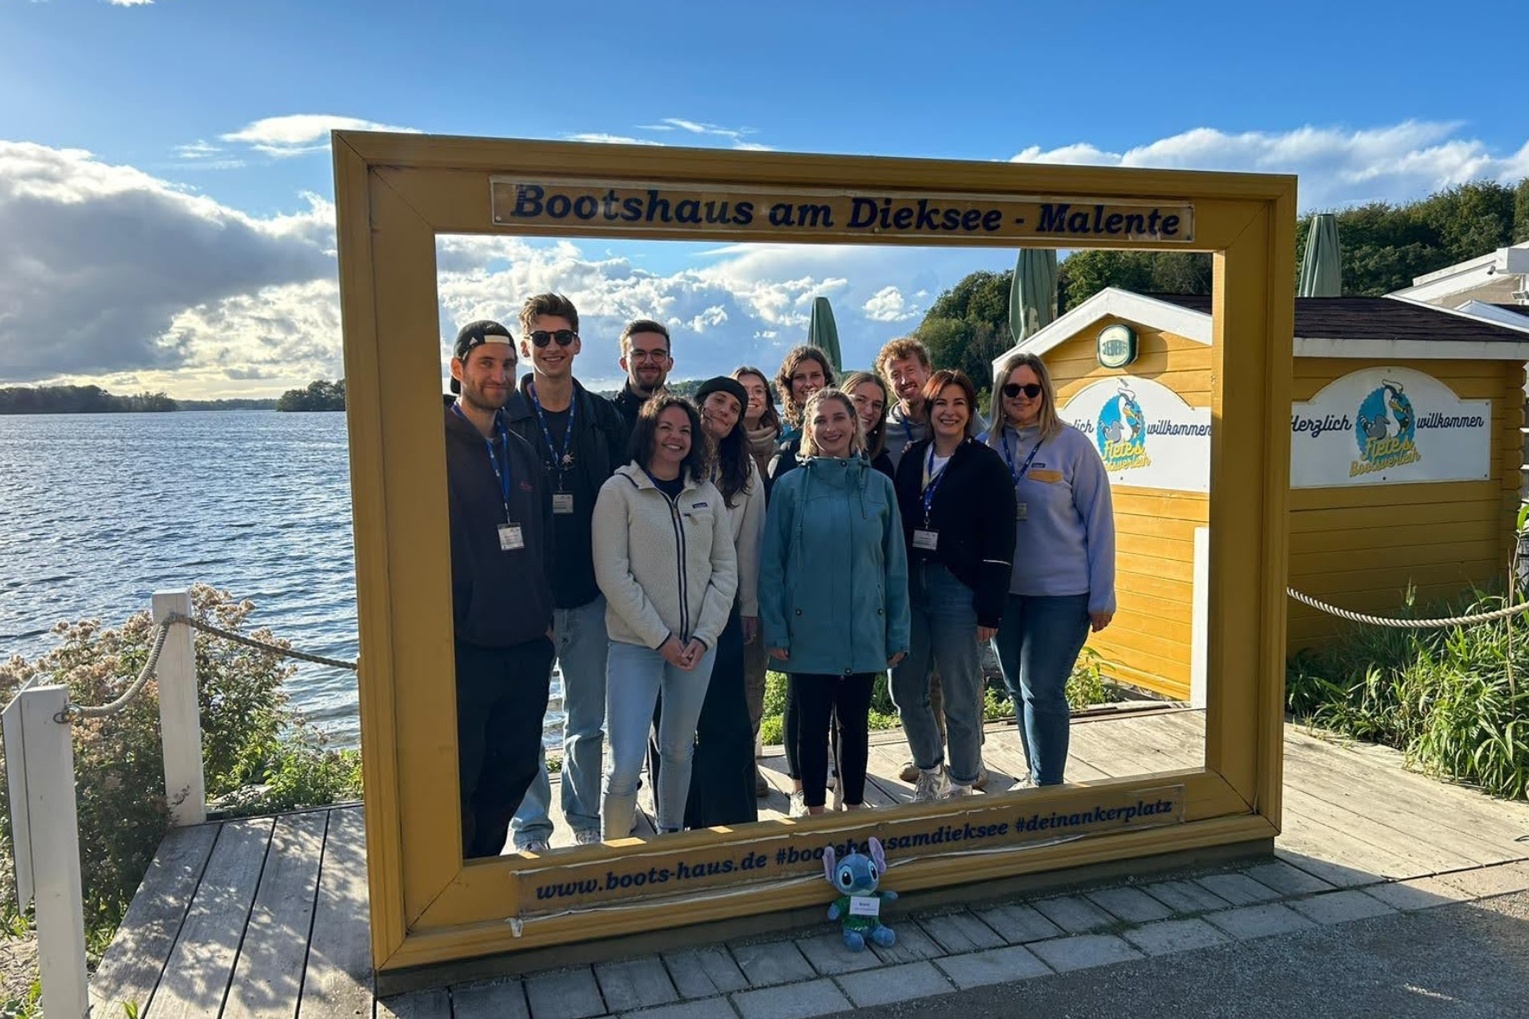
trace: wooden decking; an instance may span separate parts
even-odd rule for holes
[[[122,1002],[136,1002],[139,1015],[162,1019],[181,1016],[372,1016],[376,1008],[370,971],[362,807],[355,805],[285,815],[208,824],[175,831],[166,838],[90,988],[99,1015],[121,1015]],[[1397,754],[1382,748],[1343,746],[1287,725],[1284,832],[1276,842],[1279,857],[1340,888],[1465,870],[1529,857],[1529,804],[1504,802],[1404,772]],[[1102,720],[1074,721],[1068,778],[1082,781],[1194,766],[1203,760],[1203,719],[1197,711],[1168,711]],[[912,789],[896,777],[907,755],[901,738],[874,735],[867,801],[875,806],[907,802]],[[1013,727],[992,726],[983,752],[993,792],[1002,792],[1023,769]],[[775,789],[761,805],[762,819],[785,811],[787,784],[778,753],[764,762]]]

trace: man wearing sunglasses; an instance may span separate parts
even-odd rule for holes
[[[674,364],[671,354],[671,339],[668,329],[661,323],[648,319],[639,319],[629,323],[623,330],[620,339],[621,356],[618,363],[627,374],[627,380],[622,390],[612,401],[625,420],[629,431],[634,428],[642,405],[654,395],[665,390],[667,377]]]
[[[607,646],[605,601],[595,581],[592,553],[592,515],[599,488],[626,461],[628,430],[622,416],[608,400],[586,390],[573,375],[573,363],[581,348],[576,307],[564,296],[548,293],[529,297],[520,312],[520,353],[533,366],[505,407],[510,427],[537,451],[553,501],[554,558],[549,574],[553,597],[553,639],[562,681],[564,720],[561,800],[564,814],[578,844],[599,842]],[[544,762],[512,824],[516,849],[542,852],[547,848],[554,830],[549,816],[550,784]]]

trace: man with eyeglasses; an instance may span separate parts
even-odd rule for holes
[[[565,296],[545,292],[527,299],[520,312],[520,352],[533,366],[505,407],[510,427],[538,452],[553,502],[554,554],[549,576],[553,595],[553,641],[562,681],[564,719],[561,799],[564,815],[578,845],[599,842],[607,646],[605,600],[596,584],[592,556],[592,515],[600,486],[626,461],[628,429],[619,411],[606,399],[585,389],[573,375],[573,361],[581,350],[576,307]],[[512,824],[515,848],[533,852],[547,849],[554,829],[549,816],[550,784],[545,759]]]
[[[661,323],[648,319],[639,319],[629,323],[621,332],[619,365],[627,374],[627,380],[622,390],[612,401],[625,420],[629,431],[634,428],[642,405],[654,395],[665,390],[668,373],[673,369],[669,330]]]

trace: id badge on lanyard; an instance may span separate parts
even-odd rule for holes
[[[922,496],[924,512],[924,527],[913,531],[913,547],[920,550],[931,551],[937,550],[939,532],[931,527],[931,513],[934,497],[949,467],[949,458],[937,473],[933,472],[934,445],[931,439],[925,470],[926,480]]]
[[[1044,440],[1039,438],[1022,465],[1017,471],[1014,465],[1013,453],[1006,436],[1001,444],[1009,471],[1015,487],[1016,498],[1019,494],[1019,482],[1026,477]],[[1016,520],[1020,522],[1028,521],[1028,503],[1016,500]]]

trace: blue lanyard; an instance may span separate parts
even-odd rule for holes
[[[934,443],[931,438],[925,470],[927,479],[922,495],[925,530],[929,529],[932,504],[936,492],[943,480],[949,466],[949,459],[937,474],[933,472],[934,450]]]
[[[552,456],[554,469],[558,470],[560,481],[564,471],[571,465],[571,457],[570,453],[576,413],[577,399],[570,400],[567,423],[561,453],[553,444],[547,420],[532,382],[528,387],[548,449]]]
[[[905,450],[913,445],[916,442],[911,425],[906,417],[902,421],[906,437]]]
[[[1009,471],[1017,490],[1019,482],[1025,478],[1036,455],[1044,440],[1040,437],[1030,452],[1019,470],[1015,471],[1013,454],[1006,436],[1001,444]],[[1019,440],[1016,434],[1015,443]]]
[[[501,415],[496,411],[494,422],[499,438],[499,446],[504,450],[504,463],[501,467],[494,440],[484,437],[490,464],[494,472],[500,488],[506,523],[512,523],[509,504],[512,487],[512,481],[507,432]],[[463,421],[467,420],[458,405],[453,404],[452,409]]]

